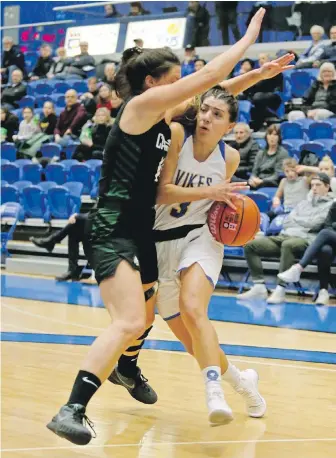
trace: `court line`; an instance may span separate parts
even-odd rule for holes
[[[239,345],[220,344],[221,348],[229,355],[254,357],[275,359],[301,361],[330,364],[336,364],[336,353],[305,350],[287,349],[267,347],[262,347]],[[67,344],[78,345],[91,345],[96,337],[92,336],[71,335],[40,333],[6,332],[1,332],[1,341],[38,343],[69,345]],[[176,341],[160,340],[150,339],[145,341],[144,348],[149,349],[169,350],[178,352],[186,350],[180,342]]]
[[[193,445],[213,445],[236,444],[261,443],[284,443],[325,442],[335,442],[336,438],[311,438],[303,439],[297,438],[299,439],[272,439],[250,440],[237,440],[215,441],[203,441],[181,442],[151,442],[152,446],[172,446],[180,445],[184,446]],[[0,449],[1,452],[35,451],[62,450],[80,449],[83,450],[83,447],[79,446],[63,446],[59,447],[45,447],[23,448],[18,448]],[[120,444],[87,445],[85,448],[112,448],[139,447],[143,446],[143,441],[138,443]]]

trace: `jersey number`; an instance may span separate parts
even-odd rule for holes
[[[192,203],[190,202],[184,202],[186,203],[182,203],[173,208],[172,209],[170,215],[173,217],[178,218],[182,217],[187,213],[189,205]]]

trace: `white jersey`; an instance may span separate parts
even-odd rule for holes
[[[221,140],[206,161],[200,162],[195,159],[193,151],[193,138],[191,134],[186,140],[179,155],[178,164],[173,180],[173,184],[185,187],[200,187],[218,184],[226,178],[225,151],[225,144]],[[214,201],[207,199],[203,200],[170,205],[158,205],[156,208],[156,219],[154,228],[158,230],[164,230],[187,225],[205,224],[207,219],[207,213]]]

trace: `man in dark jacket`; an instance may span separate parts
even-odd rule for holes
[[[208,11],[205,6],[201,6],[199,1],[190,1],[187,9],[188,15],[194,17],[194,23],[192,36],[191,43],[193,47],[202,46],[209,46],[209,38],[208,40],[209,30],[210,16]]]
[[[64,110],[60,115],[58,119],[56,127],[54,132],[55,136],[55,142],[60,144],[62,146],[66,146],[72,143],[74,138],[79,137],[82,126],[84,125],[87,119],[87,114],[84,106],[80,104],[78,100],[78,96],[76,90],[71,89],[66,92],[65,96],[65,100],[66,106]]]
[[[14,40],[10,37],[3,37],[3,55],[1,67],[1,72],[4,82],[8,82],[11,83],[12,81],[11,77],[14,70],[19,68],[25,76],[25,65],[24,56],[17,45],[14,45]]]
[[[222,33],[222,40],[224,45],[229,45],[229,26],[230,26],[236,41],[239,41],[241,37],[240,34],[237,23],[237,11],[238,1],[216,1],[215,4],[216,13],[218,18],[219,28]]]
[[[240,157],[240,163],[238,168],[235,174],[236,177],[243,179],[248,179],[252,171],[252,170],[256,156],[260,148],[256,141],[252,138],[251,134],[251,130],[248,124],[242,123],[237,123],[234,128],[235,141],[233,142],[231,146],[239,151]]]
[[[324,50],[322,54],[319,59],[313,63],[313,67],[319,67],[322,63],[327,62],[332,62],[335,66],[336,64],[336,25],[330,28],[330,40],[331,40],[330,44],[324,47]]]
[[[93,57],[88,53],[88,42],[81,41],[79,45],[80,47],[81,53],[77,56],[65,59],[65,63],[66,67],[64,72],[58,75],[57,74],[57,78],[66,79],[70,74],[79,76],[81,78],[86,78],[86,70],[90,69],[95,67],[95,61]]]
[[[52,52],[51,48],[48,44],[43,44],[40,49],[40,56],[31,74],[29,75],[31,80],[37,80],[41,78],[46,78],[49,71],[54,62],[51,56]]]
[[[23,77],[22,70],[17,69],[12,72],[12,83],[4,88],[1,93],[1,101],[2,105],[10,109],[20,108],[18,102],[27,94],[27,90],[26,86],[22,83]]]

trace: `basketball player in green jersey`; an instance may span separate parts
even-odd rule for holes
[[[178,58],[168,48],[142,50],[136,47],[124,53],[124,59],[117,80],[117,89],[125,101],[113,126],[106,144],[100,183],[98,206],[91,216],[91,236],[93,265],[103,301],[111,317],[111,323],[93,343],[77,375],[68,401],[46,426],[54,433],[78,445],[84,445],[90,442],[92,435],[85,422],[91,425],[85,413],[88,402],[110,374],[119,357],[135,338],[144,333],[146,326],[146,305],[143,293],[142,282],[148,290],[154,285],[158,277],[155,245],[152,234],[157,186],[161,169],[170,144],[170,130],[165,121],[166,114],[184,101],[209,89],[227,76],[258,36],[265,11],[261,8],[253,18],[244,37],[225,53],[218,56],[198,72],[180,80],[180,64]],[[229,194],[234,188],[233,184],[223,184]]]

